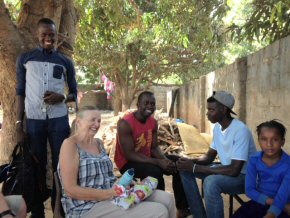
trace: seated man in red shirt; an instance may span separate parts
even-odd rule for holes
[[[154,177],[159,180],[157,189],[164,190],[165,188],[163,174],[169,175],[173,175],[173,188],[175,197],[176,205],[178,211],[177,218],[183,218],[190,214],[185,195],[180,178],[175,166],[175,161],[177,161],[179,157],[171,155],[165,156],[160,149],[157,142],[157,131],[158,125],[156,120],[151,116],[154,112],[156,108],[156,103],[154,95],[152,92],[145,91],[138,96],[137,105],[137,111],[129,114],[119,121],[117,127],[117,140],[115,156],[114,160],[122,175],[127,169],[134,168],[136,178],[144,179],[145,177],[150,176]]]

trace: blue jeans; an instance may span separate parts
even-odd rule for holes
[[[194,174],[191,172],[180,171],[180,174],[186,196],[189,206],[191,212],[194,217],[201,218],[224,218],[224,207],[222,198],[221,193],[228,194],[241,194],[245,192],[245,175],[241,173],[238,177],[233,177],[221,175],[210,175],[198,173]],[[204,180],[203,186],[206,210],[203,204],[199,189],[195,178],[199,178]]]
[[[58,159],[60,148],[64,140],[69,136],[70,132],[70,128],[68,118],[68,116],[64,116],[64,117],[41,120],[27,119],[27,131],[29,138],[32,151],[36,156],[40,162],[45,169],[47,162],[47,141],[49,141],[50,146],[52,154],[52,161],[53,171],[57,171],[56,170],[58,162]]]
[[[64,140],[69,136],[70,132],[70,128],[68,118],[68,116],[64,116],[64,117],[41,120],[27,119],[26,127],[29,138],[30,146],[32,151],[38,159],[41,167],[46,174],[47,154],[47,141],[49,142],[52,154],[52,163],[53,171],[56,171],[59,157],[60,148]],[[39,218],[44,217],[44,209],[43,202],[39,202],[39,204],[32,208],[32,217],[37,217]],[[54,207],[55,197],[55,189],[53,186],[52,195],[52,204]]]

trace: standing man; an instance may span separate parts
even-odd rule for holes
[[[232,194],[240,194],[245,192],[245,182],[246,164],[250,156],[256,153],[256,147],[251,132],[244,123],[232,117],[231,113],[235,114],[232,110],[235,101],[233,96],[229,93],[224,91],[215,91],[212,96],[207,99],[207,116],[210,122],[215,123],[213,131],[213,141],[207,153],[199,158],[190,159],[182,158],[178,161],[177,165],[182,181],[191,212],[194,217],[203,218],[224,218],[223,201],[221,193]],[[197,184],[196,177],[204,180],[203,185],[206,209],[204,207]],[[218,154],[221,164],[215,165],[212,163]]]
[[[145,179],[148,175],[158,179],[158,185],[157,189],[165,190],[165,185],[163,177],[163,174],[173,175],[173,188],[176,201],[176,206],[178,210],[178,217],[181,218],[186,217],[189,213],[188,206],[179,175],[176,170],[175,163],[179,158],[176,156],[165,156],[161,151],[158,145],[157,134],[157,127],[158,129],[157,121],[152,116],[156,108],[154,94],[151,92],[145,91],[138,96],[137,105],[137,111],[129,114],[119,121],[117,127],[117,139],[115,156],[114,160],[122,175],[127,169],[134,168],[136,178]]]
[[[17,118],[16,125],[18,142],[24,142],[23,119],[25,110],[26,120],[26,131],[29,138],[30,145],[33,152],[40,162],[42,168],[46,173],[47,155],[47,139],[49,142],[52,153],[52,159],[53,171],[56,171],[59,153],[61,145],[64,139],[68,137],[70,132],[66,102],[72,101],[76,101],[77,97],[77,85],[75,77],[75,70],[72,61],[56,50],[55,47],[57,39],[57,33],[55,23],[51,20],[47,18],[43,18],[39,20],[37,27],[37,34],[39,42],[39,47],[29,52],[20,55],[17,61],[17,85],[16,89],[17,95]],[[42,201],[32,209],[32,217],[40,218],[44,217],[44,207]],[[67,96],[65,94],[65,87],[67,83],[69,92]],[[52,194],[52,205],[54,205],[54,194]]]

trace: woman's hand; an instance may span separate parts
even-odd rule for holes
[[[113,189],[106,190],[107,192],[107,198],[108,196],[107,200],[110,200],[117,196],[119,196],[117,190],[116,192],[115,187],[111,188]]]

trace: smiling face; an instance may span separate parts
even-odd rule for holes
[[[279,158],[281,154],[281,149],[285,142],[285,139],[280,135],[278,130],[276,128],[262,127],[259,135],[258,136],[258,140],[261,148],[264,153],[264,156],[268,158],[274,159],[275,158]]]
[[[95,110],[87,110],[89,111],[85,111],[77,118],[76,123],[77,121],[77,131],[93,136],[97,133],[100,127],[101,121],[101,115],[99,111]]]
[[[55,46],[55,44],[57,40],[57,34],[55,25],[51,24],[40,24],[38,28],[38,35],[39,45],[43,48],[47,50],[52,50]]]
[[[154,95],[151,95],[147,94],[149,95],[144,95],[140,100],[137,105],[138,109],[139,114],[145,118],[147,118],[151,116],[155,111],[156,107],[156,101]]]

